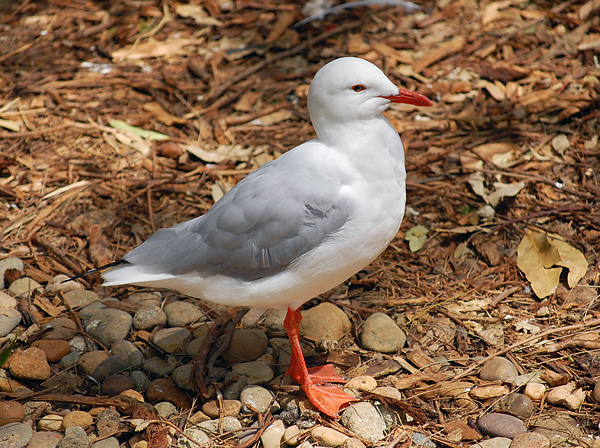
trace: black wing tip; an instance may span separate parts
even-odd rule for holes
[[[61,284],[64,283],[82,278],[87,276],[96,272],[102,271],[106,269],[127,263],[127,261],[125,260],[119,260],[114,262],[89,270],[85,272],[69,278],[61,282]]]

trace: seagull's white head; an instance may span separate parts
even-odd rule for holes
[[[411,104],[419,106],[429,106],[433,103],[423,95],[395,86],[377,66],[363,59],[351,57],[337,59],[323,66],[316,74],[309,90],[308,101],[308,107],[311,119],[318,136],[322,129],[341,124],[351,124],[379,117],[382,112],[393,102]]]

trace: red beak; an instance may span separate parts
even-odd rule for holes
[[[400,87],[398,94],[392,95],[380,96],[383,98],[387,99],[392,102],[397,103],[404,103],[413,105],[418,106],[432,106],[433,103],[425,96],[419,93],[408,90]]]

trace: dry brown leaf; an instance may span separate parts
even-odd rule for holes
[[[553,293],[558,285],[562,267],[569,269],[568,284],[572,289],[587,272],[587,262],[581,252],[569,245],[558,235],[528,230],[521,242],[518,249],[517,265],[525,274],[537,296],[543,298]]]
[[[194,39],[176,38],[169,38],[168,40],[162,41],[158,41],[154,39],[150,39],[146,42],[127,46],[113,52],[112,57],[114,61],[129,60],[134,60],[150,58],[167,57],[178,55],[182,55],[186,53],[184,47],[193,43]]]
[[[466,43],[466,39],[462,36],[457,36],[450,41],[445,43],[422,56],[419,60],[414,63],[413,67],[416,72],[419,72],[430,65],[451,55],[461,50]]]

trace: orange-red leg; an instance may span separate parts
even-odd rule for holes
[[[299,328],[302,317],[299,309],[296,310],[288,309],[284,324],[287,333],[291,344],[291,361],[288,373],[292,379],[299,383],[313,405],[322,412],[330,417],[337,418],[339,409],[348,403],[359,400],[345,393],[342,389],[336,386],[325,386],[319,385],[319,383],[330,382],[346,382],[343,378],[336,374],[331,364],[310,369],[307,369],[303,354],[301,350],[299,336]]]

